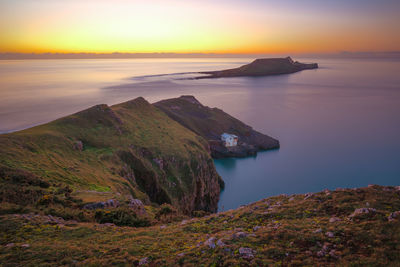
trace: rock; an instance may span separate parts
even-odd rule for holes
[[[254,258],[254,252],[251,248],[241,247],[239,249],[239,253],[242,258],[249,259]]]
[[[308,193],[306,194],[305,195],[304,200],[306,200],[312,197],[313,195],[313,193]]]
[[[244,238],[248,236],[248,234],[244,232],[238,232],[236,234],[235,232],[232,236],[232,239],[235,239]]]
[[[314,232],[313,230],[313,233],[321,233],[322,231],[322,229],[320,228],[318,230],[317,228]]]
[[[372,208],[359,208],[355,210],[349,217],[350,218],[359,217],[357,216],[368,214],[372,214],[372,215],[376,213],[376,209]]]
[[[335,223],[333,222],[341,221],[341,219],[337,217],[331,217],[329,220],[330,223]]]
[[[225,243],[221,240],[223,239],[219,239],[216,244],[218,247],[224,247],[225,245]]]
[[[139,264],[140,265],[148,264],[149,262],[149,261],[148,257],[147,257],[140,259]]]
[[[338,256],[336,254],[336,250],[332,250],[329,252],[329,256],[331,256],[333,258],[338,258]]]
[[[291,199],[290,197],[288,201],[290,202],[296,199],[293,197],[291,197]]]
[[[181,223],[181,225],[183,225],[187,224],[188,220],[182,220]]]
[[[215,247],[215,242],[216,238],[214,237],[209,238],[206,242],[205,240],[204,245],[209,247],[210,249],[214,249]]]
[[[333,238],[334,237],[334,233],[332,232],[326,232],[326,234],[325,235],[330,238]]]
[[[389,221],[398,220],[400,219],[400,211],[396,211],[392,213],[388,216],[388,219]]]
[[[320,257],[324,257],[326,254],[327,253],[323,250],[321,250],[317,252],[317,256]]]
[[[9,243],[4,246],[6,247],[14,247],[15,245],[15,243]]]
[[[83,206],[84,209],[94,210],[96,209],[111,208],[115,208],[119,206],[119,204],[118,200],[110,199],[108,201],[102,202],[90,203]]]
[[[254,233],[255,232],[261,228],[261,226],[254,226],[253,229]]]
[[[162,225],[161,224],[160,229],[165,229],[166,227],[166,225]]]
[[[29,248],[31,246],[28,244],[22,244],[21,247],[25,248]]]
[[[110,227],[114,227],[117,226],[113,223],[105,223],[102,225]]]
[[[134,210],[137,214],[142,215],[146,214],[146,211],[144,205],[141,200],[137,199],[135,199],[131,197],[130,200],[129,207]]]
[[[178,257],[182,257],[185,256],[185,253],[182,252],[182,253],[177,254]]]
[[[73,147],[75,150],[82,151],[83,149],[83,142],[79,140],[75,142],[74,141]]]

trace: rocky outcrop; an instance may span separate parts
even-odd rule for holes
[[[302,70],[318,68],[318,63],[313,63],[307,64],[294,61],[289,57],[284,58],[269,58],[257,59],[250,63],[237,68],[218,71],[200,72],[203,74],[208,74],[208,76],[197,77],[197,79],[212,78],[234,77],[247,76],[264,76],[286,74],[294,73]]]
[[[161,101],[153,104],[162,110],[171,118],[202,137],[207,140],[213,158],[234,157],[244,157],[257,154],[257,151],[280,148],[279,141],[269,136],[256,131],[249,126],[221,110],[217,108],[210,108],[201,104],[194,96],[182,96],[180,97]],[[226,147],[220,139],[222,133],[229,133],[238,136],[238,145],[234,147]]]

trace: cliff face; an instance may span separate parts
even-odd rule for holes
[[[207,142],[202,138],[173,120],[142,98],[137,99],[113,106],[99,105],[44,125],[18,132],[0,135],[0,172],[14,173],[1,178],[0,202],[13,202],[13,196],[24,193],[37,195],[23,205],[33,204],[47,194],[50,189],[58,190],[67,186],[85,202],[91,202],[102,196],[107,199],[116,198],[122,203],[132,198],[138,198],[148,205],[152,203],[162,204],[168,202],[186,214],[195,210],[216,211],[221,187],[223,183],[216,171],[209,153]],[[48,184],[47,189],[36,186],[33,194],[29,185],[15,183],[16,177],[23,177],[19,180],[25,181],[29,177]],[[22,171],[23,175],[17,174]]]
[[[182,96],[177,98],[165,100],[155,103],[154,105],[165,112],[169,117],[201,136],[209,142],[211,153],[214,158],[229,157],[243,157],[256,154],[260,150],[274,149],[279,148],[279,141],[269,136],[260,133],[256,131],[249,126],[240,121],[221,110],[217,108],[211,108],[204,106],[196,99],[192,96]],[[220,139],[221,133],[228,133],[238,135],[238,146],[228,148],[223,145]]]
[[[288,74],[308,69],[313,69],[318,68],[318,64],[316,63],[307,64],[293,61],[290,57],[285,58],[273,58],[257,59],[250,63],[237,68],[218,71],[202,72],[204,74],[209,74],[209,76],[198,77],[198,79],[205,78],[217,78],[228,77],[251,76],[263,76],[284,74]]]

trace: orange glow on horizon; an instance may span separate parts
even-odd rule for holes
[[[250,54],[273,53],[319,53],[343,51],[393,51],[400,50],[400,37],[396,33],[399,20],[396,15],[392,16],[386,12],[385,17],[373,17],[369,14],[344,14],[326,13],[305,9],[301,13],[295,4],[281,6],[254,0],[252,6],[245,1],[235,0],[233,5],[226,1],[215,1],[205,0],[200,3],[195,1],[157,0],[147,3],[123,0],[109,1],[84,1],[72,0],[68,1],[34,0],[19,1],[5,0],[0,4],[0,33],[2,37],[0,44],[0,52],[43,53],[77,53],[81,52],[94,53],[225,53]]]

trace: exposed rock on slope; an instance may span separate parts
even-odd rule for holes
[[[263,76],[284,74],[288,74],[308,69],[313,69],[318,68],[318,64],[316,63],[307,64],[294,61],[289,57],[285,58],[271,58],[257,59],[250,63],[237,68],[218,71],[200,72],[203,74],[209,74],[209,76],[205,76],[197,77],[198,79],[207,78],[237,77],[242,76]]]
[[[269,136],[260,133],[254,130],[249,126],[221,110],[217,108],[210,108],[201,104],[197,99],[192,96],[182,96],[178,98],[163,100],[154,104],[154,105],[162,110],[171,118],[199,135],[208,140],[213,158],[230,157],[243,157],[256,154],[258,150],[263,150],[279,148],[279,141]],[[226,148],[220,140],[221,133],[225,133],[236,134],[239,138],[238,146]]]
[[[99,105],[49,123],[22,131],[0,135],[0,168],[1,180],[0,201],[24,205],[35,205],[36,202],[48,197],[50,190],[57,190],[68,185],[74,193],[79,192],[79,197],[85,202],[102,201],[113,198],[118,199],[121,203],[128,202],[130,198],[141,199],[145,204],[158,203],[170,203],[186,214],[195,210],[216,211],[222,181],[216,171],[207,148],[207,142],[202,138],[173,120],[142,98],[137,99],[113,106]],[[27,183],[28,179],[45,182],[47,187]],[[18,195],[25,195],[24,201],[18,199]],[[104,198],[95,192],[105,192]]]
[[[142,228],[120,227],[111,224],[75,223],[52,217],[26,214],[0,216],[0,261],[6,266],[76,265],[88,266],[138,265],[145,262],[152,266],[347,266],[397,266],[400,261],[400,215],[400,190],[394,187],[371,186],[366,188],[336,190],[304,195],[283,195],[272,197],[232,210],[215,214],[205,217]],[[375,211],[351,217],[357,210],[365,210],[369,208]],[[333,223],[330,218],[338,218]]]

